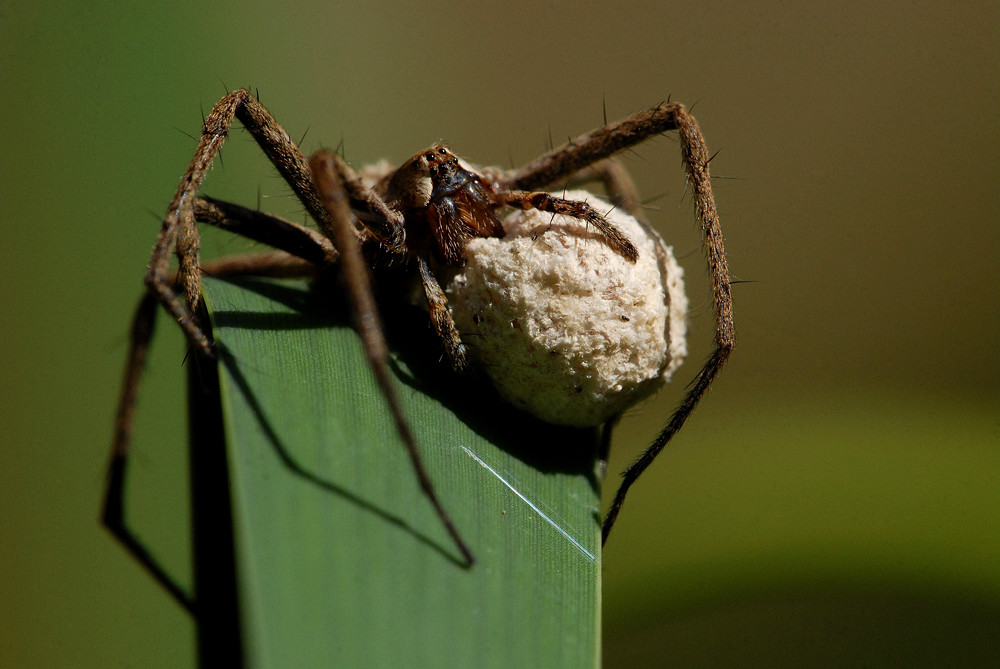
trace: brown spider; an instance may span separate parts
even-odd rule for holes
[[[683,162],[701,229],[711,278],[716,329],[715,347],[665,427],[637,461],[628,468],[603,524],[602,539],[606,540],[630,488],[686,420],[726,360],[735,342],[729,277],[719,221],[711,189],[708,152],[696,121],[681,104],[666,102],[590,132],[516,170],[473,170],[443,146],[430,147],[383,176],[374,188],[367,187],[347,163],[334,153],[321,149],[308,160],[277,122],[247,90],[237,90],[218,101],[206,118],[199,145],[166,214],[146,274],[147,291],[136,313],[114,439],[103,516],[104,524],[173,592],[175,587],[125,527],[122,500],[132,421],[141,371],[148,351],[157,301],[173,316],[198,354],[213,358],[213,345],[198,319],[201,274],[267,274],[304,272],[307,267],[337,264],[342,272],[364,350],[423,489],[469,566],[475,558],[438,500],[390,380],[389,355],[371,289],[365,256],[415,262],[433,326],[455,371],[468,368],[467,353],[436,275],[440,270],[464,265],[466,244],[471,238],[504,236],[496,211],[505,206],[563,214],[588,222],[613,251],[633,263],[639,254],[631,241],[589,204],[531,190],[569,179],[586,169],[596,169],[618,203],[641,219],[635,188],[612,155],[662,132],[678,129]],[[236,117],[251,134],[318,225],[321,233],[266,214],[198,195],[206,173],[223,144]],[[201,267],[197,222],[208,223],[278,248],[280,252],[226,259]],[[170,271],[171,254],[178,256],[178,270]]]

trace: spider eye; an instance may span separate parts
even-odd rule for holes
[[[458,164],[458,160],[457,157],[452,157],[450,162],[453,164]]]
[[[440,149],[439,147],[439,153],[445,155],[449,152],[448,151],[445,147],[441,147]]]
[[[429,153],[425,155],[425,158],[430,161],[432,161],[436,158],[435,157],[433,153]]]
[[[434,176],[436,175],[438,171],[437,167],[431,167],[429,171],[430,175]]]

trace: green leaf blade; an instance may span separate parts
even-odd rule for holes
[[[221,355],[220,384],[229,463],[243,653],[251,666],[515,666],[578,667],[599,665],[600,590],[599,492],[593,476],[594,434],[545,426],[499,404],[490,392],[431,363],[421,370],[421,356],[436,364],[435,348],[394,359],[399,392],[438,494],[479,561],[470,569],[462,568],[460,555],[420,488],[364,359],[357,336],[302,282],[244,281],[240,284],[208,279],[205,287]]]

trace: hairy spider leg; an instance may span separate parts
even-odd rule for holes
[[[692,193],[695,214],[701,228],[704,250],[711,278],[715,326],[714,349],[698,373],[689,389],[655,440],[633,464],[627,468],[602,526],[602,541],[606,541],[622,507],[628,490],[684,424],[728,358],[735,344],[731,284],[723,242],[723,236],[712,190],[709,163],[711,158],[696,120],[682,104],[667,102],[597,129],[547,153],[520,169],[504,174],[500,182],[512,188],[529,190],[567,178],[592,164],[655,135],[674,130],[679,132],[682,161]]]
[[[167,309],[197,353],[214,358],[211,341],[199,324],[195,315],[200,301],[200,243],[196,222],[207,222],[274,246],[311,262],[336,263],[338,254],[331,242],[302,226],[232,204],[197,197],[211,164],[228,136],[234,118],[240,120],[326,235],[332,239],[337,229],[316,192],[305,156],[268,111],[244,88],[223,97],[207,115],[197,149],[168,208],[149,263],[145,279],[148,293],[142,298],[134,316],[123,385],[115,422],[115,433],[108,468],[102,522],[175,598],[188,609],[192,599],[180,590],[125,525],[123,499],[132,426],[139,385],[152,336],[157,301]],[[386,248],[393,252],[400,246],[401,215],[389,207],[355,175],[345,163],[333,155],[332,166],[340,178],[342,190],[368,231],[383,240]],[[400,434],[411,451],[416,445],[408,431]],[[178,271],[170,272],[170,253],[178,256]],[[471,555],[461,539],[458,546],[470,565]],[[452,535],[457,534],[446,514],[442,517]],[[436,508],[441,511],[437,498],[431,498]]]
[[[468,371],[468,363],[466,347],[462,342],[459,332],[449,309],[446,296],[426,259],[418,257],[417,263],[432,325],[437,335],[444,344],[446,353],[453,369],[457,372],[463,372]]]
[[[124,495],[128,460],[127,456],[130,434],[138,392],[139,382],[148,354],[154,330],[156,315],[159,305],[155,295],[149,292],[142,296],[134,314],[130,334],[130,347],[116,421],[112,453],[107,469],[105,489],[101,520],[111,533],[174,599],[189,612],[194,613],[194,600],[170,576],[127,525],[125,518]]]
[[[159,303],[158,295],[148,291],[140,299],[133,317],[125,372],[115,420],[115,430],[107,474],[101,520],[109,530],[169,593],[186,609],[193,612],[194,600],[169,575],[130,529],[125,521],[124,494],[132,427],[141,377],[152,340]],[[195,219],[273,246],[281,251],[236,256],[208,264],[201,269],[205,274],[227,276],[242,274],[300,276],[320,265],[337,261],[337,253],[329,239],[303,226],[234,204],[199,198],[194,203]],[[176,289],[180,278],[175,272],[167,281]]]
[[[193,316],[200,299],[200,243],[196,225],[195,203],[209,168],[225,142],[234,119],[238,119],[254,139],[324,232],[332,231],[332,224],[315,191],[304,155],[270,113],[247,90],[241,89],[224,96],[212,109],[205,120],[201,137],[193,158],[168,209],[150,260],[146,276],[147,286],[181,326],[192,345],[202,353],[212,357],[211,343]],[[390,231],[398,226],[399,214],[391,210],[364,188],[342,160],[337,166],[350,193],[352,205],[369,213],[364,223],[377,234],[390,236]],[[176,253],[179,263],[178,273],[186,307],[179,298],[171,280],[170,253]]]
[[[632,242],[603,216],[591,207],[588,203],[560,198],[545,192],[503,191],[494,196],[499,203],[525,210],[534,209],[558,215],[566,215],[582,220],[598,229],[610,247],[630,262],[634,264],[638,258],[638,252]]]
[[[470,567],[474,562],[475,558],[439,500],[423,462],[416,440],[405,417],[393,383],[389,363],[389,353],[371,287],[370,278],[358,242],[342,177],[336,166],[337,156],[327,151],[318,151],[310,160],[313,176],[322,201],[332,220],[335,234],[334,242],[340,253],[343,274],[350,279],[346,281],[357,326],[369,364],[391,412],[398,432],[403,440],[422,489]],[[423,259],[419,259],[422,272],[426,264]]]

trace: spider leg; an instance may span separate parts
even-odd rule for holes
[[[615,123],[598,128],[548,152],[521,168],[501,175],[500,181],[510,189],[535,190],[568,178],[575,173],[602,159],[607,158],[654,135],[685,127],[698,129],[694,119],[681,103],[664,103],[631,115]]]
[[[245,90],[238,90],[226,96],[215,105],[206,118],[199,144],[165,216],[146,274],[146,287],[170,313],[179,324],[194,347],[203,354],[212,356],[210,341],[193,316],[200,300],[200,282],[199,237],[196,226],[195,201],[208,170],[221,149],[235,117],[242,122],[313,216],[325,215],[312,188],[305,158],[284,130],[257,100]],[[180,298],[171,279],[170,253],[178,255],[180,286],[184,299]]]
[[[448,308],[447,299],[438,281],[432,272],[428,263],[424,258],[418,256],[417,261],[420,275],[429,311],[431,321],[437,335],[443,343],[452,367],[457,372],[465,372],[468,368],[468,363],[465,346],[462,342],[460,334]]]
[[[139,382],[147,357],[153,335],[158,304],[156,297],[150,293],[145,293],[139,302],[132,322],[128,360],[115,423],[115,433],[112,454],[108,465],[102,513],[102,523],[174,598],[189,612],[194,612],[194,599],[180,587],[128,527],[125,519],[124,496],[131,428],[138,394]]]
[[[545,192],[502,191],[493,195],[498,203],[519,208],[523,210],[536,209],[550,213],[571,216],[585,221],[598,229],[610,247],[633,264],[638,257],[638,252],[632,242],[603,216],[595,210],[586,202],[569,200],[557,197]]]
[[[325,236],[313,230],[276,216],[231,203],[206,197],[196,199],[194,209],[196,220],[245,237],[285,252],[290,255],[317,266],[336,263],[338,255],[333,243]],[[201,267],[203,273],[215,274],[206,271],[207,265]]]
[[[319,270],[317,265],[284,251],[269,251],[228,256],[202,264],[202,275],[220,278],[229,277],[307,278],[315,278]]]
[[[369,364],[391,412],[398,432],[405,446],[422,490],[428,499],[469,566],[474,563],[474,557],[436,495],[431,479],[426,470],[414,436],[404,416],[400,402],[391,378],[388,350],[372,292],[369,274],[363,259],[349,205],[349,200],[336,156],[328,151],[318,151],[310,160],[313,176],[323,204],[327,208],[332,225],[333,241],[340,254],[342,268],[357,326]]]
[[[137,309],[132,328],[124,381],[116,418],[111,457],[109,461],[102,520],[114,536],[125,545],[169,592],[186,608],[192,608],[192,600],[172,580],[126,526],[124,516],[123,500],[132,425],[140,379],[151,341],[157,303],[162,304],[181,327],[194,350],[211,358],[213,345],[194,317],[200,301],[200,245],[196,222],[205,222],[230,230],[281,249],[308,262],[322,264],[337,261],[338,254],[330,240],[296,224],[238,206],[197,197],[206,174],[225,141],[234,119],[239,119],[322,229],[330,232],[335,227],[314,188],[308,164],[300,150],[266,109],[247,90],[236,90],[216,103],[206,118],[198,146],[164,218],[145,276],[147,291]],[[350,203],[368,228],[385,233],[390,242],[402,216],[391,210],[355,176],[345,164],[339,164]],[[255,260],[256,269],[296,263],[271,257],[271,261]],[[239,271],[231,260],[228,266],[214,266],[214,270],[229,273]],[[170,253],[178,255],[178,271],[170,271]]]
[[[146,277],[147,287],[179,323],[192,345],[202,353],[211,356],[212,350],[208,339],[192,315],[196,311],[200,297],[199,237],[196,226],[195,201],[208,170],[224,144],[234,119],[238,119],[255,140],[311,215],[325,231],[331,229],[332,224],[314,189],[305,157],[286,132],[266,109],[248,91],[241,89],[224,96],[212,109],[206,118],[199,144],[165,216],[149,265]],[[372,192],[361,185],[360,179],[341,161],[338,167],[342,172],[352,206],[359,209],[366,225],[387,237],[396,229],[399,214],[392,211]],[[173,251],[178,257],[180,283],[184,298],[183,303],[170,280],[170,256]]]
[[[653,443],[623,474],[623,479],[602,526],[602,542],[606,540],[624,503],[628,490],[684,424],[728,358],[735,344],[735,332],[732,310],[731,284],[723,242],[723,237],[712,190],[709,163],[711,158],[695,119],[681,105],[673,104],[658,107],[629,118],[647,130],[662,127],[652,123],[651,116],[670,120],[679,130],[682,158],[692,191],[695,213],[702,231],[703,245],[712,282],[712,293],[716,330],[713,351],[698,373],[681,402]],[[603,139],[607,145],[616,146],[619,139]],[[670,110],[668,114],[659,114],[664,107]]]
[[[186,609],[193,611],[195,601],[170,576],[126,524],[124,510],[124,497],[128,458],[131,444],[131,432],[141,377],[153,335],[159,298],[153,292],[146,292],[140,300],[133,318],[125,373],[115,421],[115,433],[108,467],[101,521],[168,592]],[[211,224],[284,250],[275,252],[225,258],[202,267],[202,273],[218,276],[229,276],[241,274],[299,276],[323,263],[336,262],[337,255],[332,243],[324,236],[294,223],[236,205],[215,200],[197,199],[194,206],[196,222]],[[180,277],[175,272],[166,279],[171,286],[179,285]]]
[[[712,192],[709,168],[710,156],[697,123],[684,106],[678,103],[664,103],[632,115],[613,124],[602,126],[547,153],[520,169],[502,175],[496,180],[500,185],[512,189],[532,190],[568,178],[589,166],[652,136],[673,130],[679,131],[682,159],[688,182],[692,189],[695,212],[702,231],[703,243],[712,283],[713,308],[716,326],[714,349],[666,425],[650,447],[626,471],[603,525],[602,536],[606,540],[622,507],[627,491],[682,426],[728,358],[735,343],[735,329],[733,324],[731,286],[719,220]]]

